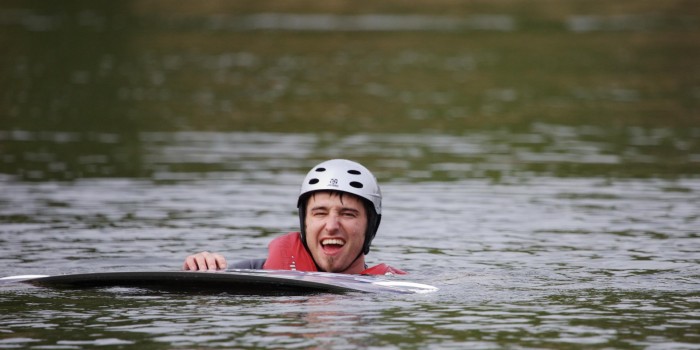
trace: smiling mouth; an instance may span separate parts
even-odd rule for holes
[[[325,239],[321,241],[321,244],[325,252],[330,253],[335,253],[339,251],[345,244],[345,241],[335,238],[328,238],[330,239]]]

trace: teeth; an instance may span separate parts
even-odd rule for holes
[[[322,241],[323,246],[324,245],[338,245],[342,246],[346,243],[345,242],[339,239],[326,239]]]

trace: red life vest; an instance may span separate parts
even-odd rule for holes
[[[264,270],[293,270],[313,272],[318,271],[313,259],[304,246],[301,240],[299,232],[292,232],[285,235],[278,237],[271,241],[268,247],[268,256],[263,266]],[[397,274],[406,274],[406,272],[382,263],[362,271],[360,274],[374,275]]]

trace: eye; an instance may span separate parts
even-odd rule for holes
[[[346,217],[353,218],[357,217],[357,212],[353,211],[345,211],[341,213],[341,214]]]
[[[311,215],[315,217],[322,217],[326,215],[327,213],[326,211],[322,210],[315,210],[311,212]]]

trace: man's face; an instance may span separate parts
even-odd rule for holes
[[[307,201],[305,225],[306,229],[306,242],[315,261],[321,269],[328,272],[349,273],[360,273],[364,268],[364,255],[355,260],[362,249],[367,223],[367,215],[364,207],[360,199],[353,195],[345,194],[341,197],[338,193],[324,192],[318,192],[311,195]]]

